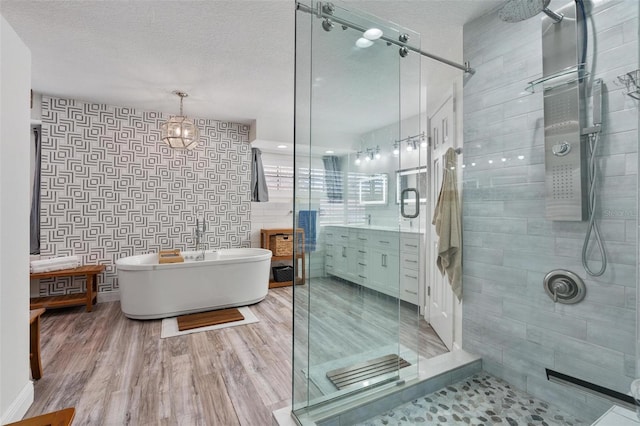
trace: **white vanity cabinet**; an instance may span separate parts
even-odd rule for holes
[[[421,280],[421,271],[424,271],[424,261],[425,257],[422,254],[420,238],[412,236],[410,237],[404,236],[401,241],[400,252],[400,297],[401,299],[414,304],[418,304]]]
[[[402,232],[371,227],[325,226],[323,229],[325,241],[325,273],[336,276],[408,302],[418,305],[420,292],[424,285],[424,257],[422,239],[422,233]]]
[[[398,297],[398,285],[399,263],[398,249],[399,247],[399,236],[397,232],[385,231],[377,231],[370,231],[371,262],[371,280],[363,285],[394,297]]]

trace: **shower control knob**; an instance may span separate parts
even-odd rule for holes
[[[566,294],[570,293],[570,282],[564,279],[559,279],[552,284],[552,289],[555,294]]]
[[[563,156],[567,155],[570,151],[571,150],[571,146],[568,142],[564,141],[560,143],[552,146],[552,151],[555,156]]]

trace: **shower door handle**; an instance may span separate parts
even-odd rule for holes
[[[419,191],[415,188],[407,188],[401,191],[401,213],[402,217],[411,219],[419,217]],[[415,196],[415,214],[407,214],[405,211],[405,194],[411,193],[409,192],[413,192]]]

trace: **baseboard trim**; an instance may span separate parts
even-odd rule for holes
[[[120,294],[119,290],[112,290],[114,291],[99,292],[97,295],[97,303],[104,303],[118,301],[120,300]]]
[[[16,398],[10,405],[6,411],[2,416],[0,423],[3,424],[15,422],[21,420],[24,416],[34,400],[34,387],[32,381],[28,380],[27,382]]]

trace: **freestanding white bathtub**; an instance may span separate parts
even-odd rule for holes
[[[257,248],[206,250],[204,260],[195,262],[194,258],[202,252],[181,252],[186,262],[180,263],[158,264],[157,254],[149,254],[126,257],[116,261],[120,293],[121,309],[127,317],[135,319],[154,319],[229,307],[244,306],[259,302],[265,298],[268,291],[271,251]]]

